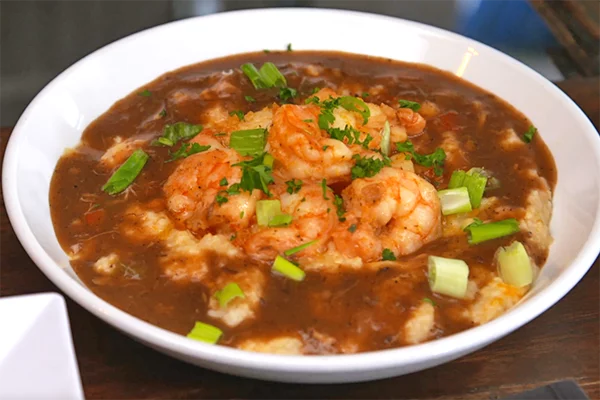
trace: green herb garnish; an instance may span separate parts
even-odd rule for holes
[[[243,121],[244,119],[244,112],[240,110],[235,110],[228,113],[230,114],[228,115],[233,116],[233,115],[237,116],[240,121]]]
[[[294,50],[292,50],[292,45],[293,44],[289,43],[286,48],[286,50],[290,52]]]
[[[202,131],[203,128],[202,125],[197,125],[191,124],[184,122],[178,122],[172,125],[165,125],[162,136],[152,142],[152,145],[162,145],[170,147],[182,140],[188,140],[193,138]]]
[[[162,109],[164,110],[160,111],[158,115],[162,118],[166,117],[167,113],[166,109]]]
[[[240,155],[245,156],[247,155],[256,156],[262,153],[266,144],[266,136],[267,132],[265,129],[259,128],[258,129],[242,130],[232,132],[230,138],[230,147],[237,151]]]
[[[335,196],[334,194],[334,200],[333,202],[336,207],[336,211],[338,218],[340,222],[344,222],[346,219],[344,216],[345,212],[343,198],[340,196],[336,194]]]
[[[400,108],[408,108],[416,112],[417,111],[421,108],[421,104],[419,104],[419,103],[407,100],[401,100],[403,99],[399,100],[398,101]]]
[[[228,198],[226,197],[222,194],[220,193],[225,193],[227,192],[223,191],[221,192],[220,192],[216,195],[215,200],[217,203],[218,204],[220,205],[225,203],[228,202]]]
[[[530,143],[532,140],[537,130],[534,126],[530,126],[525,134],[523,135],[522,140],[526,143]]]
[[[293,98],[297,96],[298,93],[297,90],[289,87],[283,87],[285,88],[280,88],[279,97],[282,101],[286,102]]]
[[[323,193],[323,198],[326,200],[330,199],[327,196],[327,186],[326,179],[322,179],[321,184],[322,189]]]
[[[268,166],[264,165],[264,160],[267,152],[248,161],[244,161],[231,166],[239,166],[242,170],[242,177],[238,187],[241,189],[251,193],[254,189],[258,189],[270,196],[271,194],[268,188],[269,183],[273,183],[272,168]]]
[[[397,259],[395,255],[390,249],[386,248],[385,248],[382,253],[382,260],[387,261],[394,261]]]
[[[351,170],[351,179],[353,180],[358,178],[371,177],[375,175],[383,168],[391,165],[391,161],[386,155],[381,159],[374,157],[370,158],[362,157],[356,153],[352,158],[356,161],[355,165]]]
[[[150,97],[152,94],[152,92],[146,89],[147,90],[143,90],[143,91],[138,93],[138,95],[142,96],[143,97]]]
[[[354,233],[356,231],[357,227],[357,225],[355,224],[351,224],[349,228],[348,229],[349,232]]]
[[[114,173],[101,189],[110,195],[115,195],[123,191],[132,184],[145,165],[149,157],[143,150],[138,149],[131,154],[131,155]]]
[[[242,64],[241,68],[244,73],[250,80],[253,85],[256,89],[263,89],[275,87],[283,87],[287,86],[287,82],[285,78],[273,63],[269,62],[265,62],[259,70],[251,63]]]
[[[252,96],[246,95],[245,94],[244,98],[246,101],[252,103],[252,102],[256,102],[256,101]]]
[[[177,151],[173,152],[169,152],[171,157],[165,162],[170,162],[190,156],[197,153],[204,152],[212,147],[209,145],[200,145],[197,143],[183,143]]]
[[[220,186],[226,186],[228,185],[228,181],[225,177],[221,179],[219,183]]]
[[[301,190],[304,181],[300,180],[293,179],[285,182],[287,186],[287,190],[286,191],[290,194],[292,194],[296,193]]]
[[[441,176],[443,172],[444,163],[446,158],[446,153],[442,148],[438,148],[432,153],[428,155],[424,155],[420,154],[415,151],[414,146],[410,140],[408,140],[405,142],[396,144],[397,150],[401,152],[409,153],[406,158],[409,159],[413,159],[418,164],[427,167],[433,167],[436,176]]]

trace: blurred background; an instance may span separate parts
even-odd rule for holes
[[[598,0],[352,0],[202,0],[108,1],[81,0],[77,1],[11,1],[1,0],[0,5],[0,126],[12,126],[30,101],[51,79],[80,58],[113,41],[135,32],[178,19],[232,10],[271,7],[315,7],[348,9],[389,15],[421,22],[457,32],[495,47],[521,60],[551,80],[557,81],[566,77],[598,75]],[[198,45],[212,45],[205,42]]]

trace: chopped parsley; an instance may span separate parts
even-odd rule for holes
[[[287,193],[292,194],[296,193],[301,190],[304,181],[300,180],[293,179],[285,182],[287,186]]]
[[[239,194],[240,192],[240,184],[238,183],[234,184],[232,184],[229,188],[224,191],[228,192],[226,193],[231,196],[232,195]]]
[[[368,97],[371,95],[369,93],[365,92],[363,92],[362,95],[362,97]]]
[[[537,131],[537,130],[534,126],[530,126],[527,131],[523,136],[522,139],[525,143],[529,143],[532,141],[533,137]]]
[[[280,88],[279,94],[279,98],[283,101],[286,102],[293,98],[297,96],[298,94],[297,90],[289,87]]]
[[[166,109],[163,109],[158,115],[162,118],[166,117],[167,113]]]
[[[146,89],[147,90],[143,90],[143,91],[138,93],[138,95],[142,96],[143,97],[150,97],[152,94],[152,92]]]
[[[191,124],[184,122],[178,122],[172,125],[165,125],[162,136],[152,142],[152,145],[155,146],[161,145],[171,147],[177,143],[182,140],[188,140],[193,138],[202,131],[203,128],[202,125],[197,125]]]
[[[220,186],[226,186],[228,185],[228,181],[225,177],[221,179],[219,183]]]
[[[412,101],[400,99],[398,101],[400,108],[408,108],[416,112],[417,111],[421,108],[421,104]]]
[[[354,233],[356,231],[357,227],[357,225],[355,224],[351,224],[349,228],[348,229],[349,232]]]
[[[303,122],[308,123],[312,123],[313,121],[313,119],[306,119],[304,120],[303,121]]]
[[[322,147],[323,151],[327,150],[327,149],[331,146],[325,145]]]
[[[346,143],[351,144],[358,144],[367,149],[369,148],[369,144],[374,138],[368,133],[363,141],[360,140],[361,132],[354,128],[348,125],[346,125],[344,129],[336,128],[329,128],[327,131],[331,138],[341,141],[346,140]]]
[[[224,192],[218,192],[220,193],[216,195],[215,200],[217,203],[218,204],[220,205],[225,203],[228,202],[228,198],[222,195],[221,193],[226,193]]]
[[[237,116],[240,121],[243,121],[244,119],[244,112],[240,110],[235,110],[228,113],[230,114],[228,115],[233,116],[233,115]]]
[[[266,54],[272,53],[271,52],[271,51],[267,49],[265,49],[262,51]]]
[[[239,189],[251,192],[255,189],[261,190],[266,194],[270,196],[271,194],[268,188],[269,184],[274,182],[272,174],[272,168],[264,164],[264,160],[267,153],[263,153],[262,155],[257,156],[250,160],[234,164],[231,166],[239,166],[242,170],[242,177],[239,185]]]
[[[327,186],[326,179],[322,179],[321,184],[322,189],[323,193],[323,197],[325,200],[329,200],[329,197],[327,197]]]
[[[419,154],[414,150],[414,146],[411,141],[407,140],[406,142],[396,144],[397,150],[400,152],[410,153],[406,157],[407,160],[413,159],[418,164],[427,167],[433,167],[436,176],[441,176],[443,173],[443,169],[446,157],[445,151],[441,148],[437,148],[433,153],[429,154]]]
[[[394,261],[396,260],[396,256],[395,255],[390,249],[386,248],[385,248],[382,253],[382,260],[387,261]]]
[[[212,147],[209,145],[200,145],[197,143],[183,143],[177,151],[173,152],[169,152],[171,157],[165,162],[169,162],[188,157],[188,156],[202,152],[204,152]]]
[[[292,49],[292,45],[293,44],[289,43],[286,48],[287,51],[289,52],[293,51]]]
[[[237,233],[236,235],[235,233],[230,236],[230,241],[232,241],[236,239],[237,235]]]
[[[321,90],[319,87],[315,87],[314,89],[313,87],[311,94],[315,94]]]
[[[218,137],[219,136],[224,136],[228,134],[224,132],[219,132],[221,133],[216,133],[212,136]]]
[[[340,196],[336,194],[335,196],[334,194],[334,200],[333,202],[336,207],[336,211],[338,218],[340,222],[344,222],[346,219],[344,216],[345,212],[346,212],[344,208],[343,198]]]
[[[252,103],[252,102],[256,102],[256,101],[252,96],[246,95],[245,94],[244,98],[246,101]]]
[[[356,153],[352,158],[356,161],[355,166],[351,170],[351,179],[353,180],[358,178],[371,177],[375,176],[380,170],[386,166],[391,166],[391,160],[385,156],[381,159],[374,157],[370,158],[362,157]]]

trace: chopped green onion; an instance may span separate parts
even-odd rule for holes
[[[527,131],[523,136],[523,138],[522,138],[525,143],[529,143],[532,141],[533,137],[537,131],[537,130],[534,126],[530,126]]]
[[[464,298],[467,290],[469,271],[468,265],[462,260],[445,258],[434,256],[428,256],[428,279],[431,291],[435,293],[441,294],[457,298]]]
[[[440,202],[443,216],[454,214],[468,212],[472,210],[471,203],[469,197],[469,193],[466,187],[460,187],[458,188],[442,190],[437,192]]]
[[[220,290],[215,293],[215,297],[218,301],[221,308],[225,308],[231,300],[238,297],[241,298],[246,298],[244,293],[237,283],[233,282],[228,284]]]
[[[386,248],[385,248],[382,253],[382,260],[387,261],[394,261],[397,259],[394,253],[390,249]]]
[[[351,111],[359,113],[363,118],[363,124],[367,124],[368,120],[370,116],[370,110],[366,103],[361,99],[356,97],[350,96],[343,96],[339,98],[339,105],[345,109]]]
[[[530,259],[525,248],[522,243],[518,241],[514,241],[510,246],[499,248],[496,254],[496,259],[498,267],[498,273],[501,279],[507,284],[518,287],[523,287],[529,285],[533,282],[533,270]]]
[[[264,156],[263,161],[263,165],[264,165],[272,169],[273,168],[274,158],[271,154],[267,153]]]
[[[197,125],[191,124],[184,122],[178,122],[172,125],[165,125],[162,136],[156,140],[152,142],[152,145],[163,145],[171,147],[177,143],[182,140],[187,140],[191,139],[201,132],[203,128],[202,125]]]
[[[460,171],[454,171],[450,179],[448,186],[451,189],[466,187],[468,191],[471,205],[474,208],[479,208],[488,180],[486,171],[480,168],[471,168],[468,172]]]
[[[271,219],[277,215],[281,214],[281,204],[279,200],[259,200],[256,204],[256,210],[257,222],[259,226],[268,226]]]
[[[469,233],[468,240],[470,244],[477,244],[486,241],[510,235],[519,232],[519,224],[517,220],[513,218],[503,220],[489,223],[474,222],[463,229]]]
[[[290,256],[301,251],[318,242],[318,240],[315,240],[308,242],[293,248],[284,251],[284,255],[286,256]]]
[[[266,142],[266,130],[259,128],[260,129],[241,130],[232,132],[230,138],[230,147],[237,151],[240,155],[245,156],[249,155],[256,156],[263,152]]]
[[[129,186],[130,186],[139,174],[145,165],[149,157],[143,150],[138,149],[131,154],[131,155],[114,173],[102,187],[102,190],[111,195],[117,194],[125,190]]]
[[[245,75],[249,78],[256,89],[263,89],[275,87],[283,87],[287,86],[287,82],[285,78],[273,63],[267,61],[258,71],[252,63],[247,63],[242,65],[241,68]]]
[[[275,227],[288,225],[292,222],[293,218],[292,215],[286,214],[279,214],[274,216],[269,220],[268,225],[270,227]]]
[[[452,174],[448,184],[448,188],[450,189],[459,188],[464,186],[463,183],[466,176],[466,172],[461,170],[457,170],[452,173]]]
[[[399,100],[398,101],[400,108],[409,108],[414,111],[416,112],[417,111],[421,108],[421,105],[419,103],[407,100],[401,100],[403,99]]]
[[[381,151],[385,156],[389,156],[390,150],[390,135],[391,137],[390,125],[388,121],[386,119],[382,133],[381,146]]]
[[[223,333],[220,329],[214,326],[200,322],[196,322],[192,330],[188,333],[187,337],[196,340],[211,344],[216,344]]]
[[[306,275],[304,271],[294,264],[281,256],[277,256],[275,260],[273,265],[272,270],[277,272],[291,279],[297,281],[303,281]]]

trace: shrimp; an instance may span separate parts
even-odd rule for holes
[[[418,113],[409,108],[401,108],[397,110],[397,118],[405,128],[408,135],[415,136],[423,132],[425,128],[426,124],[426,120]]]
[[[216,139],[203,135],[198,135],[191,142],[212,146],[208,151],[189,156],[181,162],[177,168],[169,177],[163,188],[167,201],[167,207],[176,220],[185,224],[187,228],[195,232],[214,228],[219,229],[220,233],[234,232],[244,228],[248,227],[254,214],[256,202],[261,196],[261,192],[255,190],[251,193],[245,192],[229,195],[225,192],[229,185],[239,183],[242,175],[241,169],[232,165],[244,160],[235,150],[223,147]]]
[[[286,250],[314,240],[320,240],[297,254],[302,257],[313,255],[321,251],[321,247],[329,240],[331,231],[339,221],[336,215],[336,207],[333,202],[334,195],[330,188],[326,188],[324,193],[322,186],[314,183],[304,183],[302,187],[298,192],[290,194],[285,191],[285,186],[280,184],[274,186],[272,190],[274,196],[280,198],[282,212],[292,215],[293,219],[290,225],[281,227],[262,227],[254,226],[244,245],[245,252],[258,261],[271,261],[279,254]]]
[[[352,152],[344,142],[330,138],[328,134],[319,128],[318,123],[320,108],[314,105],[283,105],[273,114],[273,124],[269,133],[268,142],[271,153],[285,171],[278,171],[281,176],[288,178],[296,178],[305,180],[317,177],[325,178],[329,182],[344,180],[350,173],[353,165]]]
[[[407,255],[416,251],[424,245],[440,237],[442,230],[440,204],[434,187],[418,175],[408,171],[386,167],[373,177],[354,180],[342,193],[347,212],[346,215],[347,221],[338,228],[332,235],[336,250],[351,256],[360,256],[366,263],[380,259],[384,249],[389,249],[397,256]]]

